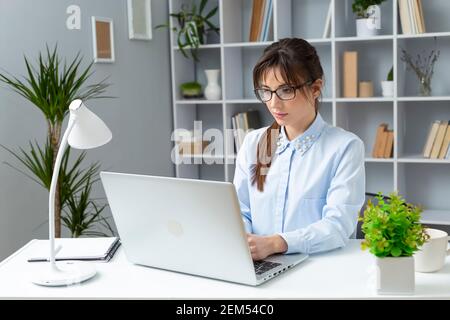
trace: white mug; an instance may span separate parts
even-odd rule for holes
[[[447,233],[441,230],[427,228],[426,232],[430,237],[427,242],[420,247],[418,252],[414,255],[415,265],[415,271],[422,272],[434,272],[440,270],[444,266],[446,257],[450,254],[450,249],[448,249],[448,242],[450,238]]]

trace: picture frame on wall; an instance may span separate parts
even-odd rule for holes
[[[128,23],[129,35],[129,39],[140,40],[151,40],[152,38],[151,8],[151,0],[127,0]]]
[[[93,55],[95,63],[113,63],[115,60],[114,43],[113,20],[110,18],[98,17],[92,16],[91,20],[92,24],[93,44]]]

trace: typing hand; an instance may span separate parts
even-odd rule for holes
[[[273,254],[286,251],[287,249],[287,245],[283,238],[279,235],[267,236],[261,236],[253,234],[247,234],[247,238],[249,247],[251,252],[252,258],[255,261],[261,260]]]

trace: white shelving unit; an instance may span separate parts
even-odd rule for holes
[[[325,74],[325,85],[320,111],[324,119],[331,124],[353,132],[366,143],[366,191],[375,193],[380,191],[386,194],[396,189],[410,202],[424,206],[423,222],[450,225],[450,160],[438,160],[424,159],[421,155],[430,124],[435,120],[450,120],[450,87],[447,75],[450,70],[450,20],[446,19],[450,8],[449,0],[422,0],[427,33],[415,35],[401,35],[397,0],[388,0],[381,5],[381,26],[380,35],[368,38],[356,38],[355,19],[351,9],[352,0],[273,0],[272,32],[267,42],[247,42],[251,15],[252,0],[209,0],[208,7],[218,6],[219,10],[213,21],[220,27],[220,36],[215,42],[200,46],[198,63],[184,57],[177,46],[175,36],[171,33],[173,105],[174,128],[194,129],[194,121],[202,121],[202,129],[216,128],[224,132],[231,129],[231,118],[235,113],[251,109],[259,111],[264,125],[269,125],[273,120],[266,107],[253,96],[252,69],[265,48],[273,42],[285,37],[299,37],[308,40],[318,51]],[[176,164],[176,175],[180,177],[229,181],[233,180],[235,155],[233,137],[225,134],[225,149],[210,157],[195,156],[190,159],[197,164]],[[418,80],[400,59],[401,47],[414,54],[420,53],[435,45],[434,38],[441,53],[432,81],[432,97],[418,97]],[[358,50],[358,81],[372,81],[374,85],[374,98],[342,98],[341,93],[341,64],[343,51]],[[207,82],[203,71],[210,68],[221,69],[222,100],[218,101],[196,100],[182,100],[179,90],[180,83],[196,80],[205,86]],[[388,123],[395,134],[393,159],[376,159],[371,157],[377,126],[383,122]],[[382,97],[380,81],[385,79],[390,67],[394,66],[394,96],[390,98]],[[328,8],[332,4],[331,37],[321,38]],[[177,12],[183,3],[191,3],[191,0],[169,0],[169,12]],[[222,163],[212,165],[201,163],[207,160],[215,160]]]

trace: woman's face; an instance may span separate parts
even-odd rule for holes
[[[295,90],[295,98],[288,100],[282,100],[274,93],[272,93],[272,97],[270,101],[266,102],[266,105],[278,124],[281,126],[292,127],[300,127],[299,129],[306,124],[309,125],[311,121],[315,118],[315,109],[314,102],[315,98],[319,96],[322,83],[320,79],[315,81],[312,85],[306,87],[306,97],[302,88]],[[284,81],[278,68],[270,68],[265,74],[261,83],[261,88],[269,89],[273,91],[279,88],[288,86]]]

